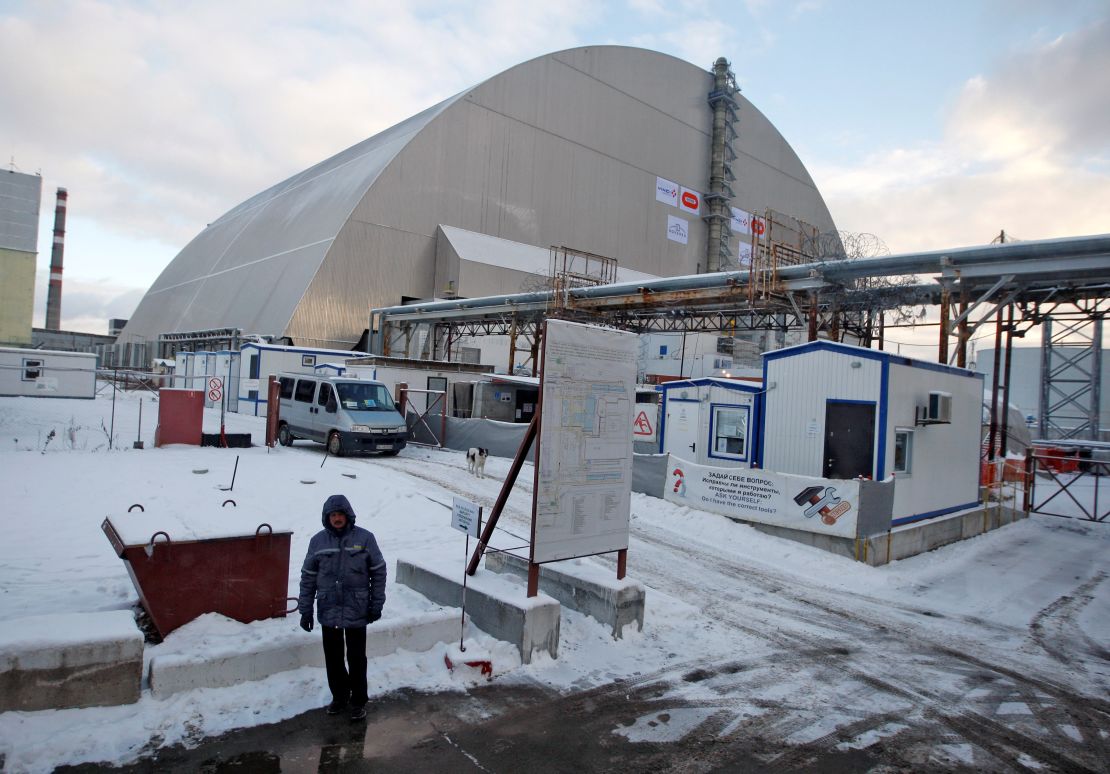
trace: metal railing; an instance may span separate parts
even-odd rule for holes
[[[1110,444],[1096,442],[1076,443],[1048,442],[1033,447],[1027,451],[1026,468],[1030,484],[1027,499],[1027,510],[1032,513],[1104,523],[1108,523],[1110,486],[1105,483],[1110,477]],[[1107,486],[1107,491],[1103,492],[1103,486]]]

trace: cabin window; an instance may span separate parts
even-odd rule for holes
[[[710,429],[711,437],[710,457],[738,460],[745,460],[747,456],[747,439],[750,407],[731,405],[712,405]]]
[[[913,430],[902,428],[896,428],[894,440],[894,451],[893,472],[898,473],[909,474],[912,470],[912,460]]]
[[[332,397],[332,392],[331,385],[327,383],[322,383],[320,386],[319,395],[317,401],[318,405],[326,407],[329,401]]]
[[[36,381],[41,377],[43,361],[38,359],[23,359],[23,372],[22,381]]]

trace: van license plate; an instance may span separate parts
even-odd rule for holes
[[[392,444],[377,444],[376,448],[379,450],[392,450],[393,446]]]

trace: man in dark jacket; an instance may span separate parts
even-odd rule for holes
[[[323,529],[311,539],[301,573],[299,603],[300,625],[306,632],[313,629],[313,600],[318,602],[318,619],[321,625],[328,682],[333,698],[326,712],[332,715],[348,710],[351,721],[363,720],[366,715],[367,690],[366,627],[379,619],[385,602],[386,564],[372,533],[355,525],[355,513],[344,495],[333,495],[325,501],[322,511]],[[346,668],[344,664],[344,642],[346,646]]]

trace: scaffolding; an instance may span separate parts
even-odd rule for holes
[[[739,92],[730,64],[724,57],[719,57],[713,66],[714,86],[707,96],[707,101],[713,112],[713,127],[711,137],[709,181],[709,190],[703,196],[709,211],[703,219],[707,223],[706,272],[716,272],[728,268],[733,256],[729,243],[732,236],[731,223],[731,203],[733,196],[732,183],[736,180],[731,166],[737,155],[732,146],[737,137],[738,107],[736,96]]]
[[[1100,408],[1102,341],[1102,317],[1085,317],[1069,320],[1051,314],[1044,319],[1041,358],[1041,391],[1039,409],[1039,438],[1044,439],[1073,439],[1100,440]]]

